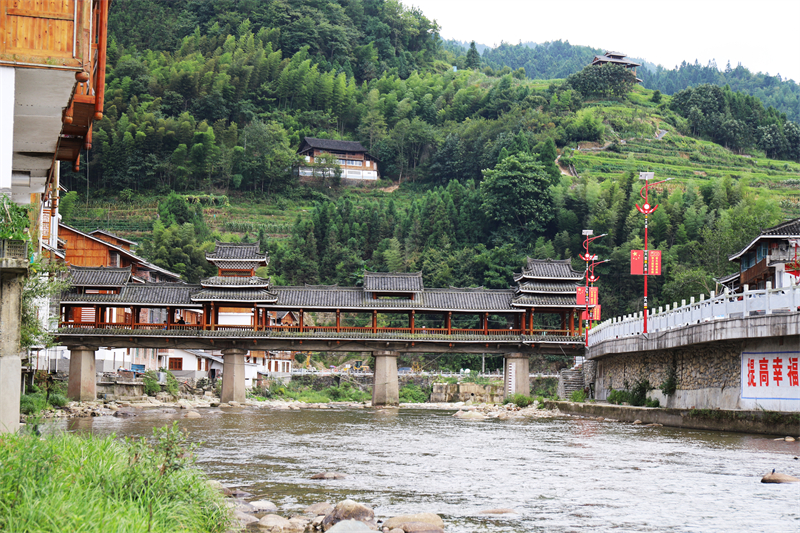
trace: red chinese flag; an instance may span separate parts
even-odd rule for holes
[[[631,275],[643,275],[644,250],[631,250]]]
[[[586,294],[585,287],[577,287],[577,305],[586,305]]]
[[[661,271],[662,267],[661,262],[661,250],[652,250],[648,252],[648,265],[649,275],[661,275]]]

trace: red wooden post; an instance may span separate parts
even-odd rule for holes
[[[483,318],[483,323],[484,335],[488,335],[488,317],[489,313],[485,311]]]
[[[415,312],[416,311],[412,310],[409,315],[409,321],[412,335],[413,334],[415,333]]]
[[[340,331],[340,311],[338,308],[336,311],[336,332],[339,333]]]
[[[377,310],[373,310],[372,325],[373,333],[377,333]]]
[[[448,311],[446,316],[446,320],[447,334],[450,335],[452,334],[452,312]]]
[[[300,333],[302,333],[304,329],[304,313],[303,309],[299,309],[299,327]]]

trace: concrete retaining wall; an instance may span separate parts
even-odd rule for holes
[[[117,400],[122,399],[136,398],[137,397],[141,398],[144,394],[144,384],[139,381],[98,381],[96,384],[97,397],[101,399]]]
[[[434,383],[432,386],[432,392],[430,400],[433,403],[445,403],[471,400],[476,403],[502,403],[504,398],[503,385],[480,385],[472,383],[460,383],[456,384]]]
[[[721,410],[697,409],[692,410],[637,407],[595,403],[579,403],[555,401],[549,401],[544,404],[549,408],[555,408],[565,413],[592,416],[600,416],[626,422],[632,422],[639,420],[644,424],[658,423],[666,426],[683,428],[765,434],[779,436],[800,436],[800,413],[780,413],[765,411]]]
[[[794,398],[742,398],[742,354],[751,352],[768,353],[785,353],[800,350],[800,336],[779,336],[774,337],[712,342],[667,349],[627,352],[595,358],[597,365],[595,386],[597,399],[606,399],[611,389],[621,390],[632,386],[638,381],[646,379],[654,389],[647,396],[659,400],[661,406],[680,409],[730,409],[753,410],[761,409],[790,412],[800,412],[800,387]],[[675,369],[677,377],[677,391],[666,397],[659,389],[666,379],[671,368]]]

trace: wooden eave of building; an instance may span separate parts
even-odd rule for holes
[[[728,256],[729,261],[740,260],[742,256],[751,251],[756,244],[763,240],[777,240],[800,239],[800,218],[796,218],[785,222],[764,230],[746,246],[739,251]]]

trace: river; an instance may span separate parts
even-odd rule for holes
[[[199,465],[214,478],[275,502],[285,517],[312,503],[350,498],[373,507],[378,518],[417,512],[436,512],[444,518],[446,533],[614,530],[630,531],[800,531],[800,484],[760,484],[761,477],[775,467],[776,471],[800,476],[800,442],[779,442],[764,436],[668,428],[647,428],[627,424],[564,417],[516,420],[462,420],[451,417],[452,411],[415,409],[379,410],[350,408],[320,410],[204,409],[202,419],[180,419],[175,415],[146,414],[133,418],[104,417],[70,420],[70,430],[125,436],[150,436],[154,425],[163,425],[175,417],[189,431],[192,440],[205,442],[199,452]],[[309,476],[324,471],[346,472],[347,480],[311,481]],[[486,516],[478,512],[494,508],[513,508],[518,514]]]

